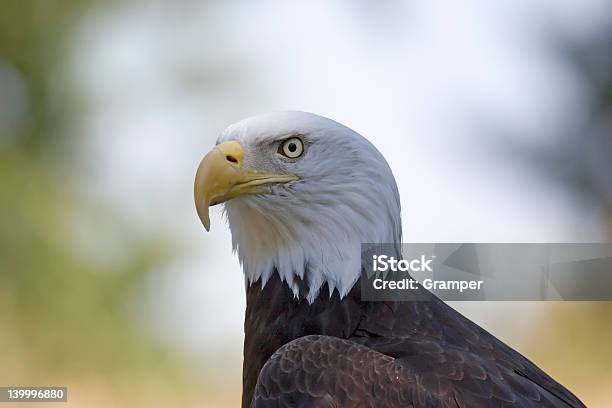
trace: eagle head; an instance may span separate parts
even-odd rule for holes
[[[297,298],[301,295],[300,285],[306,283],[306,296],[309,302],[314,301],[324,283],[328,283],[330,297],[336,289],[343,298],[361,276],[361,243],[399,243],[401,239],[400,201],[397,187],[391,170],[381,153],[366,139],[351,129],[332,120],[310,113],[290,111],[263,114],[248,118],[230,126],[220,135],[214,148],[204,157],[197,171],[194,189],[197,212],[206,230],[210,229],[209,207],[223,203],[232,236],[233,246],[242,264],[247,285],[261,279],[262,287],[275,272],[290,287]]]

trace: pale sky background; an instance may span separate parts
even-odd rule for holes
[[[224,127],[244,117],[264,111],[289,109],[315,112],[343,123],[369,138],[386,157],[396,177],[402,199],[404,240],[416,242],[527,242],[598,241],[604,238],[598,219],[583,218],[580,208],[560,190],[491,152],[492,139],[500,136],[480,125],[482,117],[532,144],[554,145],[568,120],[581,112],[586,89],[577,75],[553,56],[545,34],[553,30],[578,41],[610,20],[608,0],[472,1],[424,1],[393,1],[374,7],[365,1],[255,2],[227,1],[204,6],[196,2],[134,2],[89,16],[76,31],[64,74],[76,78],[82,92],[91,102],[91,108],[72,132],[86,136],[84,155],[89,171],[75,176],[92,198],[113,205],[146,232],[162,232],[177,250],[176,260],[154,273],[144,298],[152,331],[178,349],[235,354],[237,359],[228,370],[239,370],[245,302],[243,276],[231,249],[230,234],[218,208],[213,208],[211,233],[206,233],[197,218],[192,199],[193,178],[198,164]],[[530,308],[532,319],[503,329],[499,321],[531,306],[524,304],[473,304],[458,305],[460,309],[504,339],[515,339],[538,315]],[[101,233],[97,245],[121,248],[121,242],[108,242]]]

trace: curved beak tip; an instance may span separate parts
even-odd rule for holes
[[[210,230],[209,204],[204,202],[198,203],[196,198],[196,210],[199,218],[207,232],[211,231]]]
[[[210,230],[210,220],[208,216],[208,214],[206,217],[201,219],[202,221],[202,223],[207,232],[211,231]]]

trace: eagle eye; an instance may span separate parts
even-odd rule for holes
[[[284,156],[291,159],[297,159],[303,154],[304,150],[304,146],[303,142],[300,138],[296,137],[292,137],[285,140],[280,144],[278,152]]]

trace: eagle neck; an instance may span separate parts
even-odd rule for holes
[[[347,295],[341,298],[336,290],[330,298],[328,284],[323,285],[318,295],[311,304],[306,298],[296,298],[291,288],[275,272],[263,287],[260,279],[246,287],[247,305],[244,326],[245,334],[243,372],[243,407],[249,407],[260,370],[268,359],[276,350],[292,340],[311,334],[321,334],[348,339],[355,330],[368,304],[360,302],[360,285],[358,281]]]

